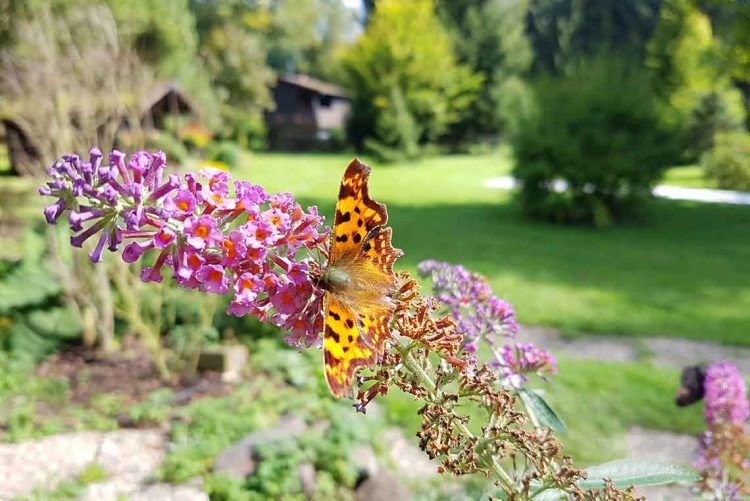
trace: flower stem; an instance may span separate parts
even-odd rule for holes
[[[429,391],[433,400],[437,400],[438,396],[438,391],[436,385],[414,357],[411,350],[415,346],[416,342],[412,342],[409,346],[398,348],[405,368]],[[507,488],[513,491],[514,482],[510,475],[506,472],[493,455],[488,458],[486,463]],[[455,422],[461,430],[464,435],[470,438],[474,438],[474,435],[460,419],[456,419]]]

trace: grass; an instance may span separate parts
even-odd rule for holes
[[[700,404],[685,408],[676,408],[674,401],[679,381],[679,370],[654,367],[646,363],[617,363],[561,359],[560,374],[554,378],[552,384],[536,383],[529,387],[545,390],[545,397],[565,423],[568,431],[557,436],[565,445],[565,454],[571,455],[580,467],[626,457],[625,438],[628,429],[636,426],[651,429],[697,434],[703,430]],[[380,402],[385,406],[386,417],[404,428],[405,432],[413,435],[419,429],[420,419],[416,412],[419,406],[411,397],[398,391],[393,391]]]
[[[667,171],[665,176],[660,184],[685,187],[708,188],[714,188],[711,182],[705,178],[701,165],[691,165],[689,166],[673,167]]]
[[[750,207],[666,201],[652,202],[646,221],[600,230],[578,227],[563,227],[523,220],[508,191],[484,188],[481,182],[490,177],[507,174],[511,167],[508,154],[476,156],[444,156],[408,164],[376,165],[371,180],[371,194],[388,205],[395,244],[407,253],[398,265],[413,270],[418,262],[429,257],[459,263],[487,275],[495,291],[515,305],[521,322],[575,331],[637,336],[663,335],[750,345],[747,327],[750,323],[750,268]],[[263,185],[270,191],[290,191],[304,203],[318,205],[330,222],[341,174],[350,157],[346,155],[317,155],[259,154],[251,156],[237,175]]]
[[[635,426],[697,435],[704,429],[700,404],[685,408],[677,408],[675,402],[681,371],[653,366],[647,363],[622,363],[587,361],[578,361],[563,359],[560,363],[560,373],[546,389],[546,398],[568,426],[568,432],[560,436],[568,452],[580,463],[587,465],[625,457],[625,435],[630,428]]]

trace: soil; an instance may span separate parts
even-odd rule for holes
[[[126,404],[133,404],[144,400],[149,394],[158,389],[167,388],[174,391],[173,404],[185,404],[200,397],[223,395],[229,393],[230,387],[222,382],[220,372],[206,372],[199,374],[196,379],[188,380],[167,381],[161,377],[148,352],[142,347],[136,346],[116,352],[104,352],[90,348],[76,347],[58,353],[39,365],[36,372],[39,376],[67,379],[70,387],[70,400],[75,403],[85,405],[97,394],[117,394],[122,396]]]

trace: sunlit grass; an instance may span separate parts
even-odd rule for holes
[[[429,257],[463,264],[488,276],[496,292],[514,303],[522,323],[561,327],[568,331],[620,334],[632,336],[663,335],[749,345],[750,305],[750,207],[663,201],[653,202],[644,221],[601,230],[579,227],[564,227],[524,220],[507,191],[482,187],[483,180],[510,172],[510,157],[500,154],[479,156],[442,156],[411,164],[374,165],[370,193],[388,205],[395,244],[407,252],[399,265],[413,270],[418,262]],[[252,154],[237,175],[261,184],[271,191],[290,191],[304,203],[317,204],[330,221],[342,172],[352,155]]]
[[[702,167],[698,165],[691,165],[689,166],[674,167],[668,170],[660,184],[675,186],[688,187],[714,188],[713,183],[706,179]]]

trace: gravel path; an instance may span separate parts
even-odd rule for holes
[[[661,461],[676,464],[688,465],[692,464],[697,443],[695,438],[691,436],[661,431],[657,431],[640,428],[632,428],[626,436],[627,457],[644,460]],[[671,485],[642,488],[638,489],[638,493],[653,501],[664,500],[673,500],[694,499],[687,487],[679,485]]]
[[[750,378],[750,348],[722,345],[710,342],[689,340],[667,337],[637,338],[597,335],[583,335],[574,339],[565,339],[560,336],[559,331],[555,329],[527,326],[522,326],[518,337],[519,341],[535,343],[551,351],[574,359],[625,362],[648,360],[655,365],[680,369],[686,366],[715,361],[723,359],[734,363],[743,375]]]
[[[123,495],[130,501],[208,501],[208,496],[195,484],[175,485],[154,483],[153,476],[164,458],[165,442],[164,434],[157,430],[122,430],[108,433],[88,432],[56,435],[39,440],[27,441],[16,444],[0,444],[0,499],[11,499],[17,496],[29,495],[36,489],[45,492],[53,490],[58,483],[75,479],[87,466],[95,464],[107,471],[106,481],[89,485],[81,501],[114,501]]]
[[[667,185],[658,185],[652,191],[653,195],[657,197],[675,200],[693,201],[711,203],[719,203],[739,205],[750,205],[750,193],[737,191],[699,188],[671,186]],[[494,178],[488,179],[483,183],[484,187],[509,190],[518,186],[517,180],[511,176],[503,176]],[[560,192],[565,190],[567,186],[564,181],[558,181],[553,184],[554,190]]]

